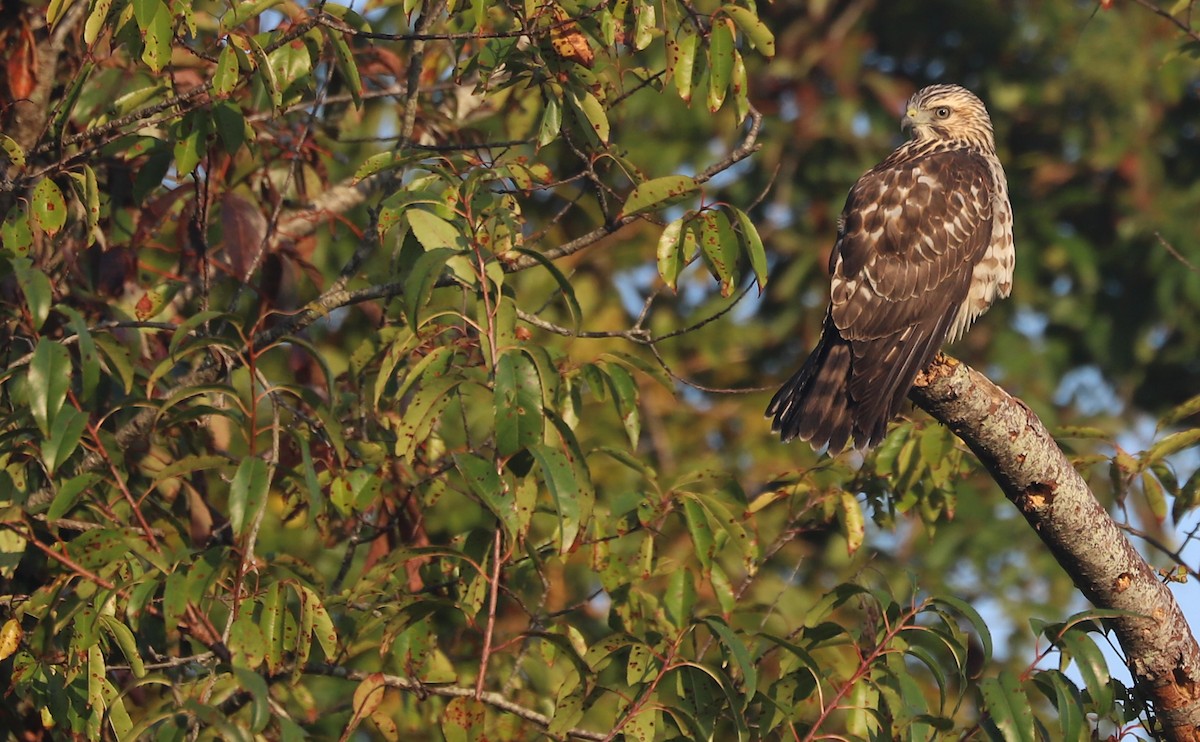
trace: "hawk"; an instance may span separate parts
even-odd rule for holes
[[[955,85],[933,85],[910,97],[901,123],[911,138],[858,180],[848,194],[830,259],[831,297],[819,343],[803,365],[776,393],[765,412],[784,442],[796,438],[837,453],[850,441],[863,450],[879,444],[917,376],[932,360],[943,343],[956,340],[999,297],[1009,296],[1015,259],[1010,206],[1005,175],[996,154],[992,126],[986,107],[972,92]]]

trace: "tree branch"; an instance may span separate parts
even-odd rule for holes
[[[1141,557],[1095,497],[1038,418],[1024,403],[1005,392],[977,371],[953,359],[941,355],[919,377],[909,396],[916,404],[956,433],[974,452],[1081,591],[1096,607],[1126,611],[1131,615],[1107,621],[1117,635],[1138,688],[1150,699],[1162,729],[1155,732],[1164,740],[1200,740],[1200,650],[1170,590]]]
[[[499,693],[485,692],[477,696],[475,689],[462,687],[439,685],[425,685],[418,680],[392,675],[383,674],[380,679],[383,685],[403,691],[415,693],[421,698],[431,695],[453,698],[476,698],[481,702],[536,724],[544,729],[550,725],[552,718],[510,701]],[[372,673],[347,669],[339,666],[310,664],[303,669],[306,673],[360,681],[369,677]],[[565,732],[566,738],[601,741],[606,739],[606,734],[573,728]]]

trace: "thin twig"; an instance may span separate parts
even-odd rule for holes
[[[1165,555],[1179,566],[1184,568],[1189,576],[1200,581],[1200,571],[1188,566],[1182,556],[1182,548],[1172,549],[1152,535],[1126,523],[1117,523],[1118,528],[1143,540],[1146,544]]]
[[[477,696],[475,689],[455,686],[426,685],[419,680],[392,675],[370,673],[358,670],[350,670],[339,666],[311,664],[303,668],[306,673],[345,679],[360,682],[370,677],[391,688],[413,693],[419,698],[427,696],[437,696],[449,698],[471,698],[545,728],[549,726],[553,719],[510,700],[498,693],[484,692]],[[577,728],[565,731],[565,737],[600,742],[606,739],[606,734]]]
[[[1148,10],[1173,24],[1186,35],[1195,41],[1200,42],[1200,33],[1192,29],[1189,24],[1180,20],[1164,9],[1158,6],[1149,0],[1134,0],[1136,4]],[[1191,10],[1189,5],[1189,18]]]
[[[1154,235],[1165,250],[1178,261],[1195,274],[1200,274],[1200,270],[1195,265],[1164,238],[1157,230]]]

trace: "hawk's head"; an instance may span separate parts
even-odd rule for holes
[[[993,129],[987,110],[979,98],[962,86],[941,84],[923,88],[909,99],[901,122],[903,130],[910,130],[915,141],[948,140],[964,141],[994,151]]]

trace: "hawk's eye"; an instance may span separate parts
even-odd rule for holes
[[[935,115],[940,119],[945,119],[949,117],[951,112],[950,107],[942,106],[935,109]]]

